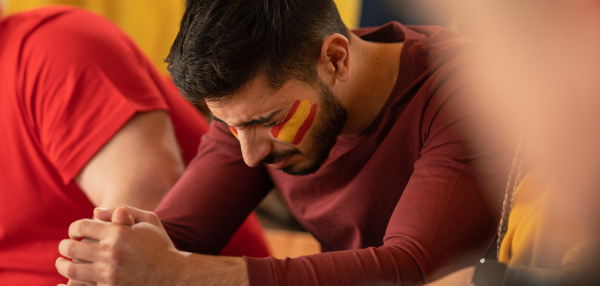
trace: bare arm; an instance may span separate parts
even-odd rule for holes
[[[77,183],[96,207],[113,207],[119,204],[125,204],[152,211],[185,170],[169,116],[166,111],[152,111],[135,114],[85,166],[75,179]]]

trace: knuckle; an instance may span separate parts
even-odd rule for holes
[[[107,262],[111,265],[120,265],[123,260],[122,253],[120,250],[120,246],[118,244],[114,243],[108,243],[104,245],[103,244],[102,250],[104,251]]]
[[[77,278],[77,268],[75,264],[69,264],[65,266],[65,272],[67,276],[67,277],[75,279]]]
[[[145,217],[146,221],[150,222],[155,223],[159,222],[159,218],[158,217],[155,213],[151,212],[147,212],[145,215]]]
[[[106,284],[113,285],[118,285],[120,276],[120,274],[117,267],[115,265],[111,264],[108,264],[105,270],[106,276]]]
[[[88,220],[79,220],[72,223],[69,228],[69,233],[72,235],[77,236],[81,236],[85,233],[88,228],[89,230],[89,224],[90,224]]]
[[[123,265],[125,260],[122,254],[119,250],[118,248],[113,248],[109,256],[110,266],[116,269],[117,266]]]
[[[101,251],[104,252],[108,259],[112,260],[116,255],[117,251],[116,252],[117,246],[113,243],[107,242],[109,243],[102,244],[101,247]]]
[[[110,239],[111,243],[113,246],[117,246],[118,244],[122,243],[126,235],[127,230],[126,229],[122,227],[117,225],[114,225],[110,227],[112,227]]]

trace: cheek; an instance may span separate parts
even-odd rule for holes
[[[231,125],[229,128],[232,133],[235,137],[235,138],[239,140],[238,136],[238,132],[236,128],[235,127],[231,127]]]
[[[272,135],[276,138],[296,145],[300,143],[312,125],[315,117],[318,105],[315,103],[311,105],[308,100],[302,100],[304,101],[297,100],[292,107],[282,123],[275,125],[271,130]]]

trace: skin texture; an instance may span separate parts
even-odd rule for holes
[[[347,118],[347,111],[330,89],[321,82],[313,84],[297,81],[290,81],[290,85],[297,83],[302,87],[308,86],[307,93],[316,88],[319,102],[311,104],[309,100],[290,100],[279,107],[254,119],[240,123],[241,127],[228,126],[236,138],[240,140],[240,128],[266,129],[271,131],[263,134],[269,134],[266,139],[271,140],[266,142],[278,142],[284,147],[280,149],[272,149],[263,157],[261,162],[265,164],[273,164],[274,169],[279,169],[287,173],[297,175],[304,175],[312,173],[319,169],[328,156],[331,149],[335,144]],[[308,148],[302,148],[298,146],[308,133],[311,142],[316,142],[320,144],[310,144]],[[288,162],[292,156],[305,158],[300,162]],[[213,112],[213,117],[224,124],[228,123],[216,117]],[[318,104],[322,107],[317,115]],[[296,92],[290,88],[289,93]]]
[[[276,138],[295,145],[299,144],[308,130],[313,124],[318,105],[315,103],[311,105],[308,100],[296,100],[287,114],[281,123],[276,123],[268,124],[267,127],[271,125],[271,134]],[[229,126],[229,128],[233,135],[238,139],[238,132],[235,127]]]
[[[167,112],[163,111],[154,111],[134,115],[108,143],[91,159],[77,176],[75,180],[94,205],[98,207],[113,207],[120,204],[125,204],[152,211],[158,204],[184,171],[184,165],[181,158],[171,122]]]
[[[163,110],[135,114],[103,147],[85,166],[75,179],[82,190],[94,205],[98,207],[113,207],[120,204],[127,204],[148,210],[153,210],[167,193],[183,172],[184,168],[171,122],[168,113]],[[84,238],[83,241],[90,243],[97,243],[94,239]],[[76,262],[83,262],[79,258]],[[72,280],[71,284],[78,283]]]
[[[311,105],[308,100],[302,100],[304,101],[297,100],[292,107],[282,122],[277,124],[271,128],[272,135],[276,138],[296,145],[301,142],[304,136],[314,121],[318,105],[316,103]]]
[[[324,86],[347,111],[347,118],[338,136],[355,137],[361,134],[373,121],[387,100],[397,79],[402,43],[386,44],[365,42],[355,35],[351,35],[352,49],[349,40],[340,34],[333,34],[324,41],[317,65],[317,71],[322,85],[313,85],[295,80],[289,80],[278,90],[272,90],[260,76],[250,81],[246,87],[225,103],[206,102],[215,118],[231,127],[232,132],[236,131],[245,163],[252,168],[268,159],[275,169],[302,170],[313,162],[318,144],[314,135],[317,125],[323,124],[322,105]],[[81,281],[99,281],[98,285],[247,285],[248,281],[246,265],[241,258],[215,257],[175,251],[159,221],[154,214],[127,207],[136,224],[132,226],[114,224],[122,221],[119,216],[115,217],[112,212],[96,211],[96,217],[104,222],[88,220],[75,221],[72,225],[71,238],[60,243],[59,252],[67,258],[94,261],[89,264],[76,264],[65,258],[59,258],[56,263],[57,269],[63,276]],[[307,100],[311,104],[318,103],[315,122],[298,145],[275,138],[271,132],[272,124],[282,122],[292,106],[297,100]],[[77,241],[77,237],[87,237],[99,240],[99,244],[91,244]],[[272,154],[286,154],[286,156],[273,161]]]
[[[126,206],[121,206],[111,210],[96,209],[94,213],[96,220],[85,219],[73,223],[69,229],[69,236],[73,239],[65,239],[59,245],[59,251],[69,257],[77,256],[95,262],[91,264],[74,264],[62,257],[57,260],[56,265],[58,272],[73,279],[68,285],[248,285],[248,280],[243,259],[236,257],[214,257],[187,253],[177,251],[168,236],[157,216],[153,213]],[[76,240],[83,237],[92,237],[100,242],[92,244]],[[145,270],[162,275],[148,275],[143,271],[139,271],[137,265],[144,265]],[[118,244],[122,248],[118,253],[110,251]],[[84,245],[92,251],[80,252]]]
[[[352,36],[353,46],[350,50],[348,39],[338,34],[333,34],[324,42],[317,70],[322,83],[332,92],[348,112],[347,120],[339,136],[355,137],[361,134],[375,118],[385,103],[393,87],[398,74],[399,54],[403,44],[377,44],[363,41],[356,36]],[[314,131],[314,127],[297,146],[272,137],[268,124],[279,123],[284,120],[286,113],[296,100],[307,100],[311,103],[320,103],[320,92],[312,85],[296,80],[290,80],[280,89],[275,91],[269,88],[260,76],[226,103],[216,102],[206,102],[215,118],[236,129],[245,162],[250,167],[258,166],[268,154],[283,154],[297,149],[297,154],[290,155],[284,164],[273,166],[277,169],[286,169],[294,173],[310,166],[317,156],[314,151],[316,143],[310,134]],[[318,124],[324,120],[319,107],[315,120]],[[265,121],[256,120],[267,118],[275,112],[274,120]],[[244,123],[259,121],[263,124],[248,125]],[[359,72],[352,73],[350,68],[356,66]]]

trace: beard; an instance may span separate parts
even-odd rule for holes
[[[337,141],[337,137],[341,132],[347,120],[347,110],[328,87],[319,79],[318,86],[320,93],[320,119],[317,124],[313,125],[313,130],[310,136],[313,143],[312,149],[304,153],[297,149],[292,149],[276,153],[272,153],[263,159],[263,163],[270,164],[278,161],[290,155],[297,154],[304,155],[308,160],[304,162],[286,167],[282,171],[288,174],[295,175],[307,175],[316,172],[328,158],[331,151]]]

